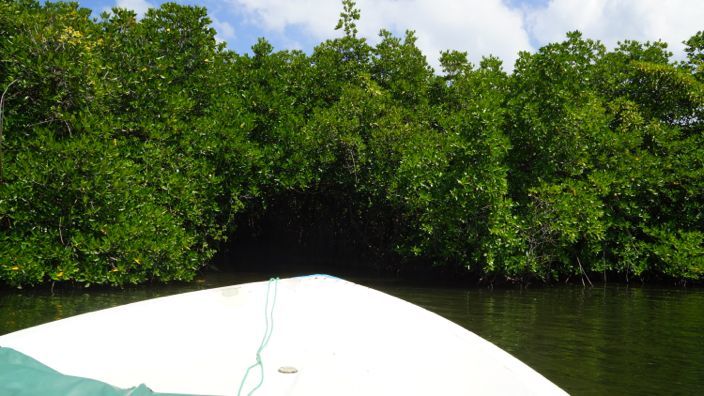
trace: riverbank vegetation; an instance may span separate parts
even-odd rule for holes
[[[704,32],[686,41],[686,60],[674,61],[665,43],[625,41],[612,50],[575,32],[532,53],[522,53],[510,74],[496,57],[486,57],[478,64],[469,63],[466,53],[449,50],[441,55],[441,70],[433,70],[417,46],[413,31],[399,37],[384,29],[376,46],[358,35],[355,23],[361,15],[352,0],[345,0],[338,27],[342,36],[320,43],[309,55],[300,51],[277,51],[263,38],[246,54],[236,54],[217,42],[205,9],[167,3],[138,19],[132,11],[116,9],[97,18],[75,4],[19,0],[0,3],[0,282],[13,286],[58,282],[110,285],[192,279],[229,238],[274,207],[295,219],[301,238],[323,223],[332,237],[345,240],[377,265],[456,268],[484,279],[537,280],[617,276],[621,279],[703,280],[704,267]]]

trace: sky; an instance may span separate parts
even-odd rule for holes
[[[586,37],[601,40],[609,49],[625,39],[644,41],[661,40],[667,42],[676,59],[684,59],[682,42],[704,28],[704,1],[700,0],[357,0],[357,5],[361,10],[361,19],[358,23],[359,33],[373,44],[377,42],[379,30],[384,28],[402,37],[406,30],[414,30],[418,39],[417,45],[423,51],[431,65],[437,68],[439,51],[451,49],[468,52],[470,60],[476,63],[484,56],[493,55],[502,59],[506,69],[511,70],[520,51],[535,51],[545,44],[561,41],[567,31],[580,30]],[[219,40],[227,43],[229,48],[240,53],[248,52],[259,37],[265,37],[277,50],[298,49],[311,53],[314,46],[326,39],[337,37],[342,33],[334,31],[341,9],[341,0],[178,0],[182,4],[195,4],[207,7]],[[116,6],[133,9],[141,16],[149,7],[159,7],[163,0],[78,0],[80,5],[94,10],[96,14]]]

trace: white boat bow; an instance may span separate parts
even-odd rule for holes
[[[159,298],[80,315],[0,336],[0,346],[9,347],[28,355],[64,374],[92,378],[125,388],[143,383],[158,392],[222,395],[247,394],[261,381],[259,366],[253,367],[243,385],[244,372],[254,364],[260,346],[263,378],[255,395],[539,395],[566,394],[560,388],[511,355],[473,333],[425,309],[375,290],[330,276],[317,275],[280,280],[276,282],[259,282],[206,290]],[[266,331],[272,331],[267,344],[261,346]],[[265,307],[268,293],[270,306]]]

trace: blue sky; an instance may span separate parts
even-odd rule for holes
[[[483,56],[493,54],[503,59],[507,68],[511,69],[519,50],[533,51],[547,43],[561,40],[567,31],[580,30],[588,37],[601,40],[610,48],[622,39],[651,40],[662,40],[669,43],[677,59],[682,57],[682,42],[704,27],[704,1],[696,0],[356,0],[363,14],[359,26],[361,34],[374,43],[379,29],[386,28],[399,35],[407,29],[415,30],[418,37],[418,46],[424,51],[431,65],[436,65],[439,51],[449,49],[467,51],[474,62]],[[207,8],[220,40],[225,41],[230,49],[246,53],[258,37],[265,37],[278,49],[299,49],[309,52],[317,43],[340,34],[333,30],[341,8],[339,0],[178,0],[182,4],[197,4]],[[98,12],[116,6],[133,9],[140,14],[150,7],[158,6],[163,0],[78,0],[80,5]]]

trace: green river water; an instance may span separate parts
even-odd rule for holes
[[[704,288],[667,288],[652,286],[627,287],[622,285],[588,288],[573,286],[525,288],[475,288],[421,287],[401,282],[375,279],[356,279],[355,281],[399,297],[442,315],[494,343],[523,361],[570,393],[577,395],[661,394],[666,395],[704,394]],[[266,274],[210,274],[188,285],[145,286],[119,290],[56,290],[0,291],[0,334],[90,311],[156,297],[188,291],[266,279]]]

